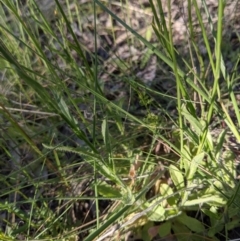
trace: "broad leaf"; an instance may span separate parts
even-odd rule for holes
[[[184,180],[182,173],[176,166],[172,165],[169,166],[169,171],[173,182],[178,190],[179,190],[185,187]]]
[[[199,154],[192,159],[191,162],[188,173],[187,174],[187,180],[191,181],[190,182],[192,181],[200,163],[201,163],[203,159],[205,154],[203,152]]]
[[[99,194],[103,196],[104,197],[112,199],[110,198],[116,198],[120,199],[122,197],[121,192],[121,190],[118,190],[105,182],[98,184],[97,187]]]
[[[148,203],[150,202],[145,202],[144,204],[144,208],[146,208],[146,209],[150,207],[151,206],[153,206],[151,210],[147,213],[148,219],[151,221],[159,222],[160,221],[164,221],[165,219],[165,208],[160,204],[162,203],[157,204],[157,202],[160,200],[158,198],[156,199],[152,202]],[[156,202],[156,205],[153,204]],[[161,197],[160,199],[162,199]]]
[[[168,221],[160,225],[158,233],[161,238],[165,237],[170,234],[171,234],[171,222]]]
[[[177,220],[181,223],[187,226],[191,231],[195,232],[200,233],[205,231],[204,225],[199,221],[196,219],[192,217],[187,216],[184,212],[183,214],[177,217]]]
[[[175,196],[174,198],[173,194],[172,196],[173,192],[172,188],[168,185],[164,183],[163,182],[160,186],[160,193],[164,196],[171,196],[168,198],[167,199],[168,204],[172,206],[177,204],[177,200]]]
[[[172,229],[174,232],[174,236],[178,237],[177,238],[177,240],[186,241],[192,240],[191,239],[191,237],[190,239],[189,234],[191,234],[190,230],[184,225],[183,224],[178,222],[174,222],[173,224],[172,222]]]

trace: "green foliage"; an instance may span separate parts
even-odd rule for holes
[[[60,1],[52,2],[51,8],[42,8],[41,2],[30,1],[27,7],[9,0],[0,2],[0,67],[2,80],[0,94],[0,120],[2,131],[0,145],[0,181],[5,185],[0,188],[0,208],[2,213],[0,240],[17,240],[22,234],[24,239],[49,240],[93,240],[129,230],[141,233],[146,241],[158,235],[162,238],[172,235],[178,240],[200,240],[213,238],[215,241],[219,235],[225,235],[227,240],[229,231],[240,226],[239,212],[240,186],[237,180],[236,155],[235,150],[240,139],[239,132],[240,115],[238,101],[232,86],[238,80],[236,75],[238,62],[234,65],[235,72],[229,73],[223,58],[222,21],[214,26],[205,1],[203,1],[203,10],[199,8],[196,0],[192,2],[206,52],[206,56],[201,56],[198,43],[194,41],[194,24],[189,17],[190,42],[188,48],[189,56],[181,55],[181,50],[175,46],[171,24],[171,13],[165,19],[163,1],[149,1],[153,16],[152,29],[148,26],[145,38],[130,26],[129,22],[120,18],[109,6],[97,0],[80,7],[75,3],[75,11],[71,10],[68,0],[65,5]],[[94,18],[103,13],[123,27],[126,31],[130,31],[134,38],[127,45],[137,42],[139,46],[147,46],[141,60],[123,60],[115,55],[115,70],[120,69],[120,74],[115,76],[113,71],[109,74],[111,81],[101,80],[98,74],[106,71],[107,64],[97,58],[97,40],[98,26],[94,20],[95,53],[91,64],[86,54],[87,48],[80,41],[74,25],[85,26],[90,12],[94,13]],[[145,68],[153,55],[157,56],[176,83],[175,92],[167,95],[147,84],[139,77],[133,79],[132,64],[139,64],[140,69]],[[107,85],[117,85],[117,91],[125,91],[120,99],[110,100]],[[219,78],[223,78],[229,100],[225,104]],[[174,111],[168,109],[161,98],[177,102]],[[224,2],[219,0],[218,19],[223,19]],[[210,29],[208,34],[200,11],[205,11]],[[74,215],[74,209],[80,208],[80,218]],[[227,144],[234,138],[235,145],[227,149]],[[103,210],[101,204],[108,200],[108,208]],[[92,205],[87,212],[83,209],[88,203]],[[210,64],[208,68],[204,62],[205,57]],[[218,128],[223,121],[226,128]],[[205,74],[210,69],[209,77]],[[155,40],[153,45],[153,32]],[[91,222],[96,218],[96,223]]]

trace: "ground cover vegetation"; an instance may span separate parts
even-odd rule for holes
[[[240,237],[239,144],[240,140],[239,129],[240,118],[239,111],[239,6],[238,1],[181,0],[177,1],[142,0],[137,1],[29,0],[22,1],[0,0],[0,162],[0,240],[83,240],[87,241],[130,240],[235,240]]]

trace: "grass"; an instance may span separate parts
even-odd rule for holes
[[[0,240],[106,240],[109,236],[122,241],[130,230],[145,240],[172,238],[176,240],[229,240],[239,224],[239,184],[237,180],[236,154],[232,149],[226,150],[226,140],[235,138],[236,146],[240,139],[238,129],[240,118],[234,86],[238,79],[238,57],[235,57],[232,70],[226,68],[222,20],[215,25],[203,0],[203,11],[208,17],[207,29],[196,1],[187,12],[195,11],[198,25],[206,51],[204,56],[195,37],[196,25],[189,17],[189,42],[184,48],[190,54],[181,54],[182,46],[178,49],[174,42],[174,33],[171,28],[171,10],[165,19],[162,1],[149,1],[149,8],[143,6],[138,10],[154,16],[151,28],[146,28],[146,35],[139,34],[131,25],[131,4],[127,3],[112,5],[96,0],[91,4],[87,2],[79,6],[76,1],[56,2],[56,9],[41,13],[41,6],[30,1],[28,12],[20,5],[8,0],[1,1],[0,28],[0,53],[1,85],[0,106],[1,138],[0,143],[2,188],[0,188],[1,222]],[[133,73],[134,65],[145,66],[156,55],[161,68],[168,70],[159,77],[168,80],[175,87],[166,93],[156,88],[150,83]],[[117,35],[117,29],[124,30],[128,56],[124,61],[113,46],[105,46],[104,53],[110,54],[109,61],[97,56],[100,40],[100,32],[104,30],[115,42],[120,41]],[[94,34],[92,55],[86,43],[81,42],[93,30]],[[135,46],[146,51],[137,62],[132,51]],[[98,17],[102,12],[111,25],[101,27]],[[219,0],[218,19],[224,19],[224,2]],[[112,98],[114,88],[123,93],[121,97]],[[123,14],[116,14],[116,8],[120,8]],[[90,13],[94,17],[91,21],[87,18]],[[86,28],[88,21],[93,25]]]

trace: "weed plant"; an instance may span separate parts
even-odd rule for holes
[[[173,34],[171,26],[171,11],[166,20],[161,1],[148,1],[153,17],[151,29],[148,33],[155,36],[155,43],[135,31],[125,20],[118,17],[107,3],[97,0],[80,4],[76,1],[55,1],[56,5],[47,13],[33,1],[28,1],[27,7],[22,5],[24,1],[0,0],[0,75],[1,79],[0,106],[1,137],[0,142],[1,167],[0,176],[2,185],[0,189],[0,240],[106,240],[110,237],[114,240],[124,240],[127,231],[131,230],[144,240],[152,240],[154,237],[179,240],[229,240],[231,232],[239,226],[239,182],[237,181],[236,152],[226,146],[233,139],[235,149],[240,139],[238,128],[240,121],[238,105],[233,85],[238,79],[237,68],[239,59],[235,59],[234,71],[230,72],[225,66],[222,37],[223,22],[219,20],[216,27],[213,23],[206,7],[204,11],[209,15],[207,26],[212,30],[208,33],[196,1],[189,1],[189,13],[195,8],[198,24],[206,51],[206,57],[201,55],[196,41],[193,23],[189,17],[188,48],[189,55],[181,56],[173,41]],[[174,77],[174,94],[163,93],[135,76],[122,74],[111,77],[122,84],[126,92],[120,100],[110,100],[104,88],[106,83],[101,80],[99,73],[104,70],[103,65],[97,54],[99,29],[97,15],[101,12],[107,13],[109,18],[122,25],[131,38],[127,39],[129,47],[137,41],[146,47],[148,55],[142,57],[145,62],[149,61],[149,56],[157,56],[159,62],[163,62],[168,74]],[[92,55],[80,42],[74,29],[74,21],[82,27],[82,17],[94,12],[95,51]],[[116,58],[123,73],[131,68],[131,64]],[[224,19],[224,1],[219,0],[218,19]],[[173,111],[168,109],[165,102],[174,102]],[[222,85],[227,98],[223,99]],[[171,0],[167,7],[171,9]],[[203,7],[207,3],[203,0]]]

